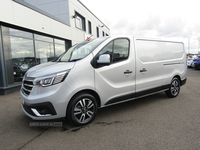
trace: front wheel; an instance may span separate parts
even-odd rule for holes
[[[173,78],[171,83],[170,88],[169,90],[165,92],[168,97],[172,98],[178,96],[178,95],[180,91],[180,83],[179,79],[175,77],[176,78]]]
[[[80,93],[80,94],[74,97],[71,101],[68,108],[67,115],[68,118],[70,122],[76,125],[85,125],[91,122],[92,122],[96,115],[98,107],[97,102],[94,96],[91,95],[86,93]]]

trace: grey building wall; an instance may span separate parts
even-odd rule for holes
[[[26,2],[38,8],[39,9],[40,9],[60,19],[69,24],[70,24],[69,11],[69,1],[67,0],[23,0]]]

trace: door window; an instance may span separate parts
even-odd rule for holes
[[[113,52],[113,41],[111,42],[102,49],[99,54],[99,56],[103,54],[109,54],[110,55],[110,58],[112,58],[112,52]],[[111,59],[112,60],[112,59]]]
[[[129,40],[127,39],[118,39],[114,41],[114,45],[113,49],[114,47],[113,56],[113,61],[114,63],[117,62],[125,60],[128,58],[129,50]]]
[[[129,47],[130,43],[128,39],[117,39],[113,41],[112,41],[108,44],[99,52],[99,56],[103,54],[109,54],[110,56],[111,63],[116,63],[127,59],[129,54]]]

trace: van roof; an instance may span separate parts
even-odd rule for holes
[[[129,39],[134,38],[136,40],[144,40],[157,41],[172,42],[184,43],[183,42],[183,41],[178,40],[175,38],[170,38],[156,37],[142,37],[138,36],[124,35],[114,35],[116,36],[111,36],[109,37],[113,39],[118,38],[131,38]]]

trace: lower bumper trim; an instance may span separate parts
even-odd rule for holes
[[[181,81],[181,86],[185,84],[186,84],[187,78],[185,78],[185,79]]]
[[[26,103],[22,104],[23,107],[26,112],[32,116],[39,117],[46,117],[50,116],[57,115],[57,114],[52,104],[53,103],[47,102],[43,102],[45,103],[32,104],[28,104]]]

